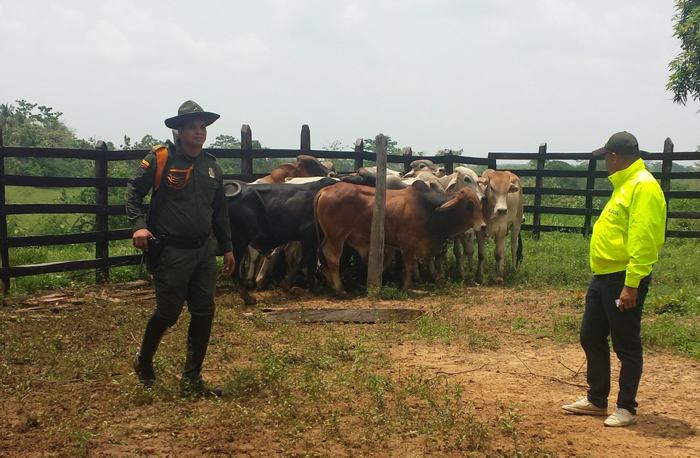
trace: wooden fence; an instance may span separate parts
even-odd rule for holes
[[[127,228],[109,229],[108,216],[125,214],[124,205],[108,205],[108,192],[110,188],[126,186],[128,178],[108,177],[108,163],[112,161],[140,161],[147,152],[143,150],[107,151],[103,141],[93,150],[46,148],[4,147],[0,129],[0,256],[2,263],[0,275],[7,293],[12,277],[89,269],[96,269],[96,280],[101,282],[109,279],[110,267],[139,264],[141,255],[109,256],[109,241],[131,239],[131,230]],[[524,194],[534,196],[534,204],[525,206],[525,213],[532,213],[532,224],[523,225],[523,230],[531,230],[536,239],[542,232],[559,231],[590,234],[593,216],[599,215],[600,209],[594,207],[594,197],[610,196],[610,189],[595,189],[596,179],[607,177],[605,170],[598,170],[598,160],[592,158],[590,153],[548,153],[546,144],[542,144],[536,153],[491,152],[485,157],[448,155],[420,157],[445,166],[447,173],[452,173],[454,167],[460,165],[484,166],[499,170],[499,161],[509,164],[509,169],[522,177],[534,177],[534,186],[524,186]],[[375,161],[375,155],[363,149],[363,139],[355,141],[354,151],[312,150],[308,125],[302,127],[300,149],[253,149],[252,134],[249,125],[244,125],[241,130],[241,148],[208,150],[220,158],[240,160],[240,174],[224,176],[249,181],[266,174],[268,170],[253,170],[254,158],[293,158],[302,153],[324,159],[351,159],[355,170],[363,166],[366,161]],[[91,232],[51,235],[8,237],[7,216],[25,214],[95,214],[95,230]],[[94,161],[94,177],[54,177],[9,175],[5,173],[5,161],[6,157],[25,158],[68,158]],[[57,187],[93,187],[96,191],[96,204],[6,204],[6,186]],[[65,261],[40,264],[11,266],[9,248],[20,247],[66,245],[78,243],[95,243],[95,259]],[[671,189],[672,180],[700,180],[700,172],[672,172],[674,161],[700,161],[700,152],[674,152],[671,140],[666,139],[663,152],[650,154],[647,160],[662,161],[662,171],[654,174],[660,181],[667,200],[680,198],[700,199],[700,190],[677,191]],[[584,208],[556,207],[542,205],[542,197],[548,195],[585,196]],[[579,215],[585,219],[582,226],[541,225],[542,214]],[[586,178],[586,186],[582,189],[569,189],[544,187],[545,177]],[[572,161],[589,161],[587,170],[553,170],[545,168],[548,161]],[[404,148],[401,155],[389,155],[387,161],[408,170],[410,162],[416,159],[410,148]],[[669,211],[668,218],[700,219],[700,211]],[[667,230],[667,237],[700,238],[700,231]],[[536,168],[513,168],[513,161],[535,161]]]

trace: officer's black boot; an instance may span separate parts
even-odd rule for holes
[[[213,396],[220,397],[222,394],[222,390],[211,386],[204,381],[201,375],[202,365],[205,358],[210,336],[213,320],[213,316],[191,316],[191,319],[188,331],[187,350],[187,355],[181,382],[181,389],[183,396]]]
[[[162,337],[169,326],[166,322],[154,314],[149,320],[146,327],[141,347],[134,359],[133,368],[138,377],[140,383],[149,388],[153,386],[156,378],[152,363],[155,354]]]

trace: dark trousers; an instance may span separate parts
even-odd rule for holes
[[[599,407],[607,407],[610,390],[610,354],[607,335],[611,337],[613,349],[621,363],[617,406],[626,409],[636,415],[636,396],[642,372],[643,358],[640,330],[642,309],[652,276],[645,277],[641,282],[638,289],[637,304],[635,308],[620,311],[615,303],[624,286],[625,271],[610,274],[593,276],[587,291],[585,311],[583,316],[580,335],[580,341],[586,355],[587,363],[588,401]]]

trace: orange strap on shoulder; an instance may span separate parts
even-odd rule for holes
[[[156,168],[153,187],[153,191],[157,191],[161,183],[163,174],[167,164],[168,159],[169,151],[167,146],[163,146],[155,151],[156,163]]]

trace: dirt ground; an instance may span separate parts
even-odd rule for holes
[[[566,456],[700,456],[700,364],[695,360],[663,352],[646,352],[643,378],[638,396],[639,407],[638,424],[627,428],[605,428],[603,418],[565,414],[560,406],[585,394],[585,358],[571,330],[563,340],[554,333],[532,331],[554,313],[574,316],[581,313],[579,301],[583,292],[537,291],[489,287],[473,287],[450,292],[447,296],[418,294],[404,300],[372,300],[357,298],[341,301],[300,292],[292,297],[275,292],[257,294],[267,306],[297,308],[409,308],[435,312],[449,310],[450,317],[467,317],[477,334],[488,336],[497,344],[467,352],[456,334],[450,344],[403,337],[385,349],[395,374],[427,374],[461,386],[463,395],[474,407],[478,416],[493,420],[505,406],[518,417],[517,440],[524,444],[534,444],[547,454]],[[389,438],[382,447],[367,445],[360,439],[332,442],[309,430],[302,441],[290,446],[265,424],[241,429],[217,427],[217,410],[224,407],[203,401],[192,404],[156,402],[136,408],[121,395],[134,381],[127,354],[130,349],[119,354],[107,376],[95,376],[89,379],[66,376],[60,386],[36,378],[42,369],[29,360],[0,356],[0,369],[7,384],[31,384],[32,390],[2,386],[0,406],[5,413],[0,420],[0,456],[84,454],[102,456],[133,455],[194,455],[203,454],[253,456],[288,455],[357,456],[416,456],[443,453],[416,444],[405,436]],[[86,314],[101,322],[102,330],[117,333],[126,314],[134,314],[134,307],[116,285],[107,291],[68,293],[63,297],[92,297],[90,302],[51,301],[44,304],[16,299],[1,308],[3,355],[8,355],[8,348],[60,321],[84,347],[103,345],[106,338],[94,333],[84,323]],[[147,287],[128,291],[128,297],[140,297],[135,328],[127,333],[132,348],[137,341],[152,303]],[[232,291],[222,291],[218,298],[219,309],[217,320],[243,311],[227,304],[240,303]],[[188,424],[157,424],[162,409],[187,409]],[[487,455],[511,454],[513,436],[494,435]],[[222,360],[221,344],[234,329],[218,324],[219,340],[214,339],[208,361]],[[83,422],[92,433],[82,441],[81,430],[62,428],[62,415],[74,425]],[[342,419],[347,426],[357,421],[351,408]],[[215,381],[225,368],[220,365],[206,375]],[[348,325],[359,332],[374,325]],[[121,430],[118,440],[106,431]],[[92,410],[79,409],[75,405],[92,405]],[[613,377],[619,368],[613,355]],[[245,356],[240,356],[231,365],[240,365]],[[615,384],[610,399],[614,406]],[[230,337],[237,349],[242,345]],[[323,325],[294,325],[304,327]]]

